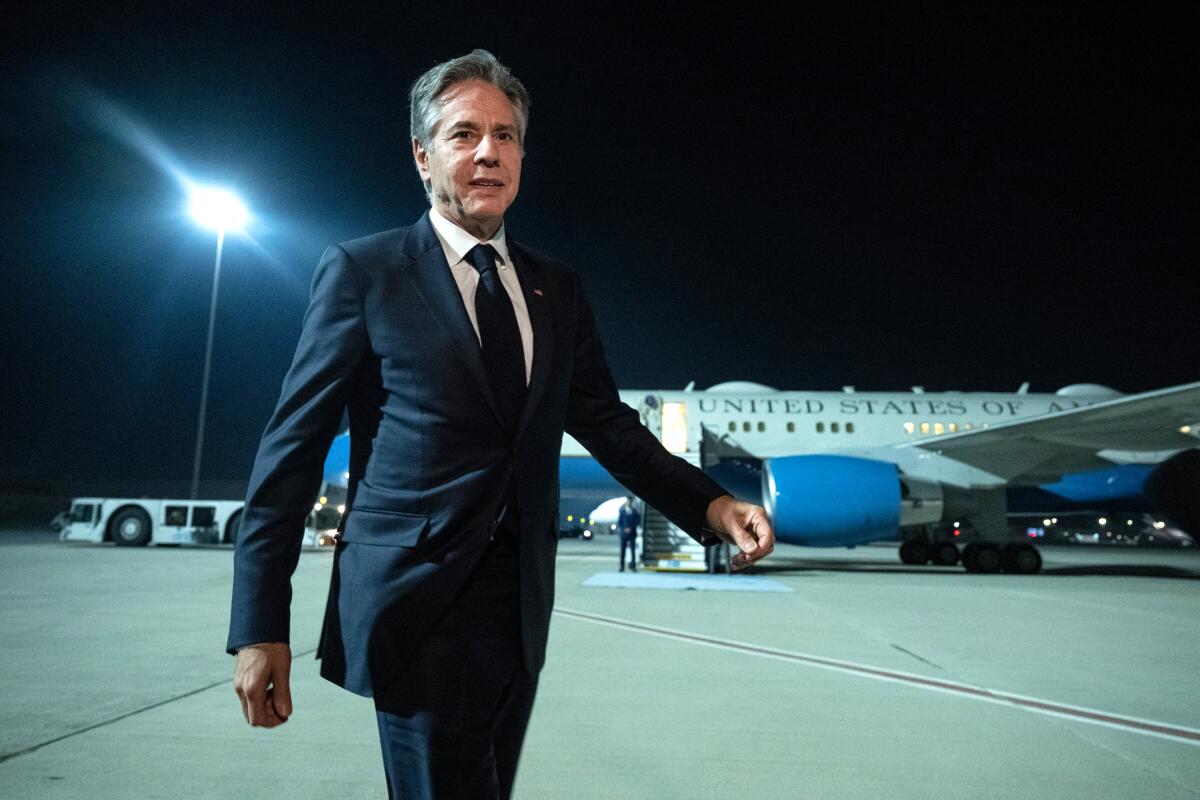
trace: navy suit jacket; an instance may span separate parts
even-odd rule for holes
[[[347,409],[351,439],[347,506],[336,551],[320,652],[323,677],[368,697],[391,682],[464,585],[490,538],[511,477],[519,508],[522,645],[526,667],[536,674],[543,664],[553,597],[560,447],[564,429],[581,442],[614,477],[694,537],[701,537],[708,503],[726,492],[698,469],[667,452],[619,397],[577,275],[563,264],[510,240],[509,247],[526,301],[533,332],[533,360],[526,402],[518,424],[502,418],[486,377],[479,343],[427,213],[414,225],[329,247],[318,266],[296,354],[258,451],[237,540],[228,651],[258,642],[289,642],[291,578],[298,559],[304,522],[319,488],[325,455]]]

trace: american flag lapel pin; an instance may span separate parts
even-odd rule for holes
[[[540,297],[544,296],[543,291],[539,288],[534,288],[534,291],[533,289],[534,294]]]

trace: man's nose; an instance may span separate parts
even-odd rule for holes
[[[499,161],[499,149],[494,138],[490,135],[484,135],[481,138],[475,154],[475,162],[496,165]]]

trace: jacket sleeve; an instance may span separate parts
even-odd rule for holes
[[[654,435],[641,423],[638,413],[620,400],[615,382],[608,367],[593,315],[576,277],[574,296],[576,329],[573,373],[566,420],[566,431],[583,445],[614,478],[702,544],[711,544],[720,540],[704,531],[707,507],[713,499],[729,493],[695,466],[668,452]]]
[[[315,273],[302,332],[276,408],[263,435],[253,469],[236,543],[230,629],[226,648],[232,655],[240,646],[262,642],[290,642],[291,577],[298,560],[306,520],[320,486],[324,460],[341,420],[353,377],[368,344],[363,311],[363,293],[354,263],[341,247],[334,246],[325,251]]]

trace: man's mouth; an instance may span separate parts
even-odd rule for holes
[[[470,185],[474,186],[491,187],[501,187],[505,185],[502,182],[494,180],[484,179],[478,179],[470,181]]]

